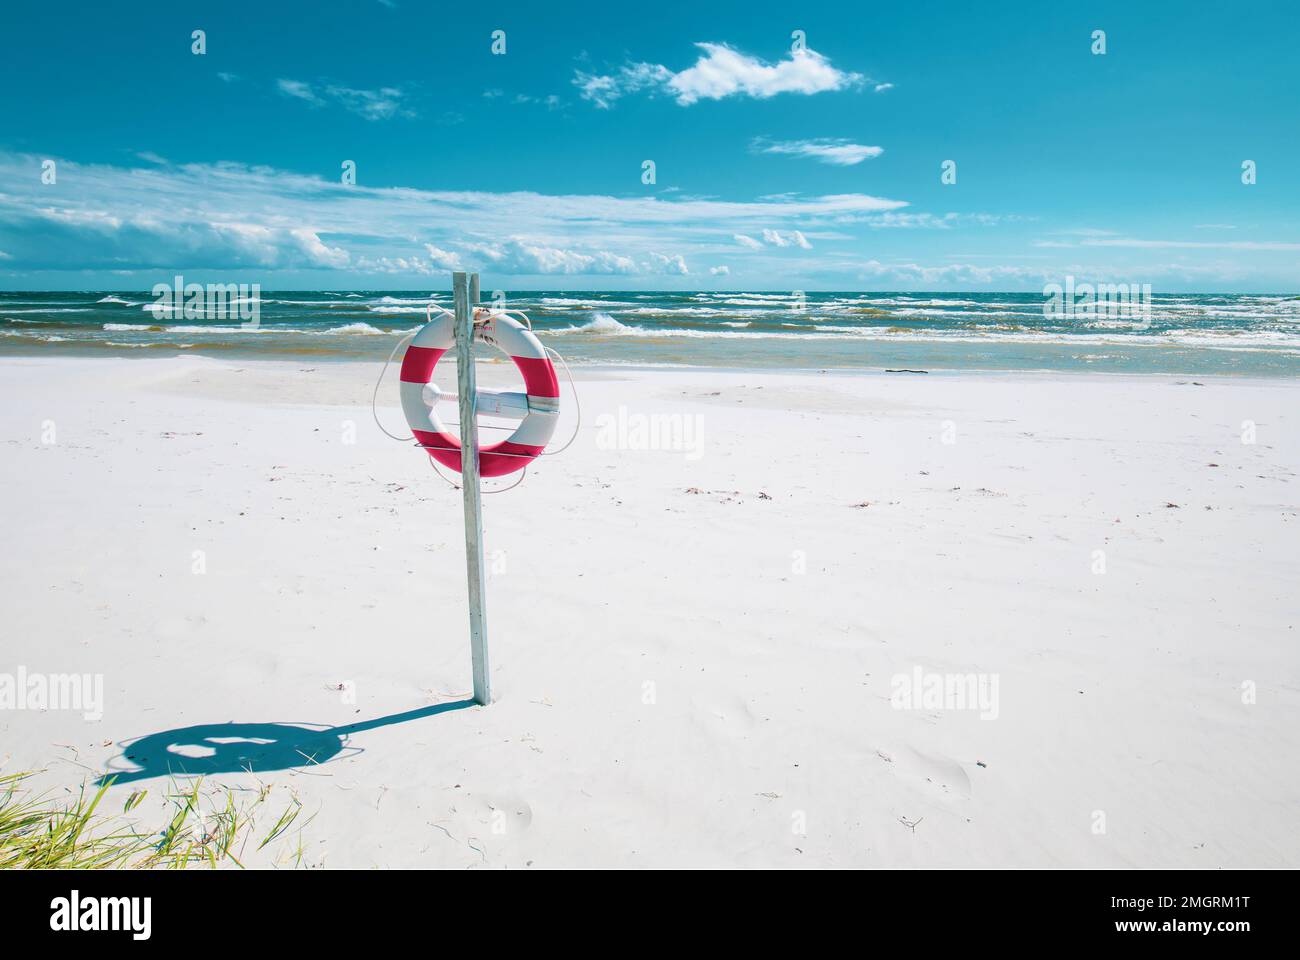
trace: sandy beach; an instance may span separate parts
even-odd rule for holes
[[[214,770],[207,781],[303,803],[302,826],[247,858],[252,866],[286,865],[300,842],[302,865],[333,867],[1293,867],[1300,863],[1300,700],[1296,584],[1300,579],[1300,381],[1208,377],[1000,374],[841,374],[595,369],[578,370],[584,422],[571,449],[535,465],[520,488],[484,499],[494,705],[463,706],[470,684],[460,498],[416,450],[383,437],[370,418],[376,363],[183,359],[2,359],[4,672],[103,674],[102,717],[67,709],[0,710],[0,764],[6,772],[44,768],[38,784],[58,793],[117,770],[107,805],[116,811],[134,789],[151,790],[134,815],[160,818],[169,772]],[[979,707],[898,702],[899,676],[980,677],[995,698]],[[263,767],[241,772],[231,739],[266,744]],[[404,434],[392,380],[380,393],[384,424]],[[198,747],[170,731],[204,726]]]

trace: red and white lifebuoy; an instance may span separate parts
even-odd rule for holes
[[[544,347],[530,329],[505,313],[480,309],[475,312],[474,338],[496,346],[511,357],[524,379],[525,394],[480,389],[478,406],[481,413],[501,413],[523,416],[520,425],[508,438],[496,444],[480,447],[480,476],[497,477],[522,469],[542,452],[555,431],[559,413],[559,386],[556,372]],[[455,344],[454,317],[446,312],[430,321],[416,333],[403,358],[400,375],[402,408],[414,437],[435,461],[457,471],[461,469],[460,439],[448,433],[437,412],[440,391],[430,383],[437,361]]]

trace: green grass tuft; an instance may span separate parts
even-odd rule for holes
[[[33,796],[25,787],[32,773],[0,775],[0,869],[102,869],[106,868],[183,869],[192,865],[241,867],[242,847],[254,829],[254,810],[269,798],[270,788],[262,784],[251,804],[237,804],[234,791],[221,787],[203,793],[201,777],[182,789],[174,784],[166,796],[172,812],[163,829],[146,833],[124,817],[142,803],[148,791],[136,790],[126,799],[121,816],[96,814],[111,781],[89,794],[85,783],[73,801],[56,802],[43,795]],[[302,804],[294,797],[264,839],[257,846],[258,851],[285,834],[298,818]],[[295,860],[301,863],[302,849],[300,835]]]

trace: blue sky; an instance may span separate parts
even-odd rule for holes
[[[407,1],[225,3],[5,4],[0,21],[7,44],[0,79],[0,288],[142,288],[173,276],[287,288],[442,289],[452,268],[480,269],[491,289],[1034,290],[1069,275],[1101,282],[1150,282],[1156,291],[1291,292],[1300,286],[1300,70],[1295,52],[1300,16],[1293,2],[1232,7],[1174,3],[507,4],[458,10]],[[956,161],[956,184],[941,183],[943,161]],[[1092,54],[1093,30],[1105,30],[1106,54]],[[505,55],[492,54],[493,30],[505,31]],[[205,30],[206,53],[192,53],[193,30]],[[1256,163],[1257,183],[1242,184],[1244,160]],[[356,163],[356,185],[340,182],[346,160]],[[643,161],[655,162],[656,183],[642,183]],[[42,183],[44,160],[54,160],[55,183]]]

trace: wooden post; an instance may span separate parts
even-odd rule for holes
[[[491,701],[489,666],[486,626],[484,562],[478,440],[476,414],[477,401],[475,367],[473,355],[473,314],[478,301],[479,278],[477,273],[454,272],[453,279],[461,452],[461,470],[468,583],[468,598],[474,701],[485,706]]]

